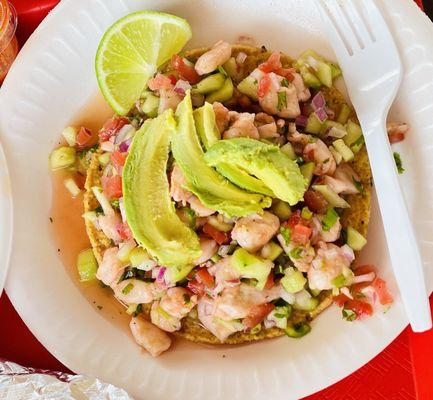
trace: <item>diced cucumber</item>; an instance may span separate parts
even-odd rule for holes
[[[299,59],[304,60],[306,60],[310,57],[312,57],[317,60],[324,60],[323,57],[318,54],[318,53],[311,49],[306,49],[299,57]]]
[[[128,263],[130,259],[130,254],[131,252],[136,246],[134,239],[129,239],[121,244],[119,247],[119,250],[117,254],[117,258],[123,263]]]
[[[313,213],[309,210],[310,209],[306,206],[302,208],[301,213],[301,217],[306,220],[310,220],[313,216]]]
[[[304,289],[297,293],[296,292],[295,303],[293,304],[293,308],[297,310],[306,311],[311,311],[315,309],[317,307],[318,303],[318,299],[311,296],[311,294],[306,290]]]
[[[219,254],[214,254],[210,259],[212,262],[217,263],[220,259],[221,261],[221,256],[217,255]]]
[[[296,160],[297,156],[291,143],[289,142],[285,143],[280,149],[283,153],[287,155],[291,160]]]
[[[339,152],[345,162],[348,162],[354,159],[354,154],[352,150],[347,146],[343,140],[344,139],[338,139],[333,142],[333,146],[337,152]]]
[[[69,146],[74,147],[76,144],[76,139],[78,131],[77,128],[69,126],[70,127],[66,127],[62,132],[62,135],[65,139]]]
[[[258,324],[250,330],[250,334],[256,334],[261,331],[262,327],[262,324],[260,323]]]
[[[350,206],[346,201],[335,192],[327,185],[314,185],[313,184],[312,189],[322,194],[325,199],[331,206],[339,208],[349,208]]]
[[[140,265],[146,261],[150,259],[149,255],[146,250],[140,247],[135,247],[130,251],[129,256],[129,260],[132,266],[136,267]]]
[[[73,198],[77,197],[80,193],[81,191],[79,187],[77,185],[73,178],[68,178],[64,180],[64,185],[66,188],[70,193]]]
[[[317,69],[316,74],[321,83],[326,86],[330,88],[332,85],[332,70],[330,66],[330,65],[323,61],[318,61],[317,64]]]
[[[278,216],[280,220],[284,221],[288,219],[292,213],[290,205],[282,200],[275,200],[271,208],[274,214]]]
[[[287,325],[287,319],[290,317],[292,309],[290,305],[285,305],[287,306],[277,306],[269,315],[270,320],[273,320],[278,328],[283,329],[285,329]]]
[[[309,289],[310,293],[314,296],[312,297],[317,297],[322,291],[323,290],[317,289]]]
[[[262,258],[267,259],[271,261],[273,261],[278,258],[280,254],[282,254],[283,250],[279,245],[272,241],[271,241],[266,244],[265,244],[261,250],[260,254]]]
[[[79,275],[80,281],[83,282],[94,280],[96,277],[96,273],[98,268],[98,264],[95,257],[92,249],[82,250],[78,255],[77,260],[77,267]]]
[[[337,151],[333,146],[329,146],[329,149],[335,160],[337,165],[338,165],[342,162],[343,158],[341,154],[338,152]]]
[[[255,256],[244,249],[239,247],[233,254],[230,260],[231,266],[239,273],[241,277],[246,278],[257,279],[257,289],[262,290],[266,284],[267,279],[273,265],[273,263],[268,260],[264,260]]]
[[[327,211],[322,220],[322,229],[325,231],[329,231],[335,224],[339,220],[339,216],[336,212],[333,207],[328,207]]]
[[[234,89],[233,84],[231,78],[227,77],[224,82],[221,88],[213,92],[212,92],[206,96],[206,101],[212,104],[212,103],[216,102],[220,102],[222,103],[231,99],[233,95],[233,91]]]
[[[143,95],[144,99],[143,102],[141,106],[141,111],[146,115],[151,118],[155,118],[158,114],[159,102],[159,97],[150,92],[146,92],[144,96]]]
[[[129,303],[127,310],[126,308],[126,312],[128,315],[132,315],[136,313],[137,311],[138,304],[132,303],[130,305]]]
[[[306,322],[301,322],[286,327],[285,332],[285,333],[288,337],[295,338],[299,338],[304,336],[309,333],[311,329],[310,325]]]
[[[336,64],[328,62],[330,66],[333,80],[342,75],[342,72],[339,66]]]
[[[346,279],[344,275],[343,274],[339,274],[338,276],[331,280],[331,283],[334,287],[339,288],[340,288],[346,285]]]
[[[292,267],[290,267],[285,270],[285,275],[280,281],[285,291],[292,294],[300,292],[304,287],[307,282],[307,280],[300,271]]]
[[[216,73],[208,76],[196,84],[195,88],[194,90],[199,93],[203,94],[207,94],[211,92],[216,91],[222,87],[224,83],[226,78],[224,74],[220,73]]]
[[[230,57],[228,61],[224,64],[223,65],[224,70],[226,71],[227,75],[233,79],[237,77],[238,75],[237,65],[236,61],[234,57]]]
[[[310,185],[312,180],[315,167],[315,166],[314,162],[309,162],[305,164],[304,164],[299,167],[301,172],[303,176],[307,182],[307,187]]]
[[[346,127],[338,122],[330,120],[326,120],[323,124],[321,130],[321,135],[331,136],[337,138],[341,138],[347,135]]]
[[[99,163],[103,166],[105,166],[110,162],[111,154],[112,153],[106,152],[99,155],[98,159]]]
[[[300,73],[306,86],[310,88],[317,89],[319,89],[322,85],[321,81],[311,72],[307,65],[305,65],[300,68]]]
[[[341,107],[337,118],[337,122],[343,125],[345,125],[346,124],[351,113],[351,109],[350,108],[347,104],[343,103]]]
[[[61,147],[52,151],[49,158],[50,166],[53,171],[63,169],[70,167],[74,165],[76,160],[76,152],[75,148],[71,147]]]
[[[351,147],[362,135],[362,131],[360,126],[349,119],[346,124],[347,135],[343,139],[347,146]]]
[[[233,225],[225,222],[221,220],[221,217],[215,216],[210,216],[209,218],[208,216],[207,223],[208,223],[218,230],[224,232],[228,232],[232,230],[233,229]]]
[[[364,136],[360,136],[350,147],[352,151],[356,154],[362,147],[364,143]]]
[[[312,134],[319,134],[321,131],[322,127],[322,123],[318,118],[314,112],[309,115],[306,127],[305,126],[305,131]]]
[[[347,243],[352,249],[356,251],[360,251],[366,244],[367,242],[366,238],[353,228],[349,226],[347,229]]]
[[[257,80],[250,76],[248,76],[242,80],[237,86],[237,89],[242,93],[246,95],[252,99],[258,101],[258,97],[257,92],[258,88],[258,84]]]

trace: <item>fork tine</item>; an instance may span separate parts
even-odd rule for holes
[[[365,45],[373,40],[371,31],[367,30],[370,28],[364,22],[355,5],[353,0],[346,0],[344,7],[346,14],[350,21],[358,36],[361,41],[362,45],[361,47],[365,47]]]
[[[390,32],[389,29],[382,29],[383,26],[388,26],[376,4],[373,0],[363,0],[358,2],[359,5],[359,9],[362,14],[364,20],[368,25],[369,29],[373,36],[375,40],[383,39],[390,40],[394,43],[394,41]]]
[[[314,0],[321,16],[324,26],[325,30],[326,30],[334,51],[338,59],[345,59],[351,51],[348,47],[344,40],[344,37],[341,33],[338,28],[335,24],[330,14],[328,8],[324,4],[322,0]]]

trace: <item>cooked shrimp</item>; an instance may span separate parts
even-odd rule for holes
[[[149,282],[145,282],[138,279],[133,278],[129,279],[126,279],[117,284],[113,287],[114,293],[117,299],[126,304],[144,304],[149,303],[153,301],[155,297],[155,289],[154,284]]]
[[[96,275],[97,279],[101,280],[104,284],[110,286],[119,279],[123,272],[126,267],[122,263],[117,256],[118,251],[118,247],[114,247],[107,249],[104,253],[103,258],[98,268]]]
[[[299,73],[295,73],[293,74],[294,78],[293,83],[296,89],[298,100],[304,102],[308,100],[311,96],[311,94],[309,90],[305,85],[302,77]]]
[[[404,136],[409,130],[409,125],[406,123],[387,122],[386,126],[388,135],[395,135],[399,134]]]
[[[158,110],[158,114],[162,114],[165,110],[170,109],[174,110],[175,111],[178,105],[182,100],[182,96],[178,93],[176,92],[172,89],[166,89],[162,88],[164,89],[160,89],[160,98]]]
[[[195,69],[199,75],[202,75],[210,73],[217,69],[218,67],[223,65],[231,56],[232,49],[229,43],[222,41],[218,41],[212,48],[212,49],[206,52],[199,57],[195,65]]]
[[[332,227],[327,231],[323,229],[323,223],[322,225],[323,216],[319,215],[313,217],[311,221],[313,232],[311,240],[311,244],[315,244],[320,241],[327,242],[333,242],[337,240],[340,236],[341,230],[341,224],[339,218]]]
[[[97,221],[100,227],[104,234],[116,244],[118,244],[121,240],[117,227],[118,228],[122,223],[121,217],[118,214],[114,213],[113,214],[99,215]]]
[[[184,188],[187,183],[182,171],[177,164],[174,164],[171,174],[170,181],[170,194],[174,201],[179,202],[186,206],[186,202],[191,198],[192,194],[191,192]]]
[[[215,116],[215,121],[219,131],[222,134],[227,128],[229,124],[230,119],[229,115],[229,111],[222,103],[218,102],[215,102],[212,104]]]
[[[200,245],[202,252],[201,256],[196,260],[195,259],[195,264],[198,265],[203,263],[210,259],[216,253],[218,249],[218,245],[215,240],[204,237],[200,237]]]
[[[305,246],[301,246],[295,243],[291,242],[287,243],[283,236],[280,233],[277,238],[284,250],[286,254],[288,254],[291,260],[297,269],[298,268],[302,273],[308,271],[315,256],[315,251],[313,247],[309,245]],[[295,248],[300,249],[296,252],[296,256],[290,254]]]
[[[249,251],[254,252],[258,250],[266,244],[277,233],[280,224],[277,216],[269,212],[265,211],[263,215],[255,214],[245,217],[243,217],[237,220],[231,234],[233,239],[237,241],[239,245]]]
[[[337,194],[356,194],[360,192],[356,184],[360,185],[360,179],[356,172],[351,168],[349,164],[341,164],[335,169],[334,177],[324,176],[324,183],[328,184]]]
[[[305,158],[313,159],[316,165],[315,166],[314,175],[332,175],[335,171],[336,167],[336,163],[334,158],[328,147],[326,145],[322,140],[319,139],[312,143],[308,143],[305,147],[303,152]]]
[[[257,127],[259,134],[260,138],[269,138],[278,137],[279,135],[277,131],[277,125],[273,117],[265,113],[258,113],[255,117],[255,123]]]
[[[171,340],[169,336],[158,328],[143,318],[139,316],[131,318],[130,327],[133,336],[136,342],[146,350],[154,357],[158,356],[165,351],[168,350],[171,345]]]
[[[333,288],[332,280],[341,274],[344,268],[349,268],[351,263],[355,257],[352,249],[346,245],[339,247],[330,243],[319,242],[319,247],[316,256],[312,262],[311,267],[307,272],[309,285],[311,289],[327,290]]]
[[[160,306],[160,301],[155,301],[152,305],[150,314],[152,323],[161,329],[167,332],[173,332],[179,330],[181,327],[181,323],[180,319],[170,315],[164,310]]]
[[[215,283],[218,288],[218,292],[222,291],[225,287],[230,286],[234,286],[240,283],[240,276],[239,272],[234,269],[231,265],[230,261],[231,257],[229,256],[223,258],[215,264],[208,268],[208,272],[215,277]]]
[[[255,115],[251,113],[238,113],[234,111],[229,112],[230,119],[232,123],[229,127],[223,134],[223,139],[228,139],[236,137],[249,137],[255,139],[260,139],[259,134],[257,128],[254,124]]]
[[[186,289],[182,287],[174,287],[168,289],[166,293],[160,300],[160,307],[167,313],[176,318],[181,319],[185,317],[195,306],[197,303],[197,296],[192,294]]]
[[[215,213],[215,210],[210,209],[203,205],[201,201],[194,195],[192,195],[188,200],[189,203],[192,210],[200,217],[206,217],[211,215]]]

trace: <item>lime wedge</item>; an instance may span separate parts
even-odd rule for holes
[[[178,53],[192,36],[191,29],[187,21],[179,17],[169,14],[151,11],[144,11],[127,15],[114,23],[105,33],[99,45],[96,56],[95,65],[96,73],[99,86],[106,100],[117,114],[124,115],[129,112],[146,87],[148,81],[155,73],[158,67],[170,59],[172,55]]]

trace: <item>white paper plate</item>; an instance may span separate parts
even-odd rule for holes
[[[190,1],[174,0],[155,1],[135,0],[64,0],[47,18],[23,49],[4,86],[0,98],[1,121],[0,134],[9,162],[14,200],[14,241],[7,291],[15,307],[34,334],[57,358],[74,371],[96,376],[125,388],[139,399],[295,399],[315,392],[339,380],[359,368],[382,350],[400,333],[407,323],[392,275],[377,206],[374,201],[368,246],[362,255],[364,259],[379,266],[396,298],[395,304],[386,315],[379,314],[362,322],[346,323],[336,308],[329,309],[315,321],[312,333],[301,340],[277,339],[239,347],[211,348],[182,342],[161,358],[155,360],[140,351],[129,335],[112,325],[92,308],[70,280],[57,257],[56,250],[49,238],[47,222],[51,196],[47,157],[63,127],[97,89],[93,68],[95,49],[104,30],[114,20],[134,10],[155,8],[184,16],[191,23],[194,34],[189,46],[208,45],[222,38],[232,41],[240,34],[251,34],[270,47],[295,55],[310,46],[327,56],[332,56],[312,1],[300,0],[217,0]],[[433,27],[410,0],[388,0],[381,3],[399,46],[406,71],[404,81],[392,111],[393,117],[410,123],[412,127],[409,137],[399,147],[407,171],[402,177],[409,208],[419,236],[429,282],[432,288],[433,232],[433,163],[430,158],[433,145]]]

